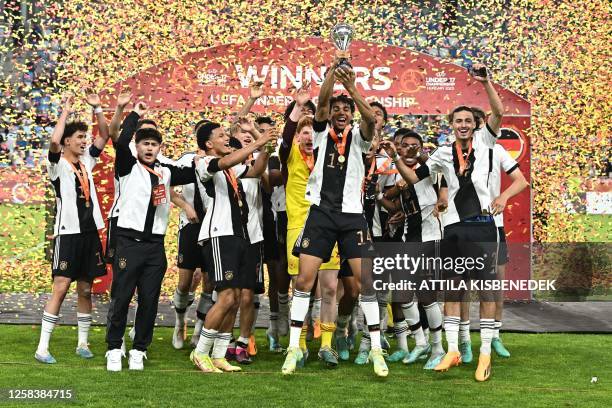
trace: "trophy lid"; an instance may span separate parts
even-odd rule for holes
[[[353,32],[353,28],[349,25],[344,23],[340,23],[335,26],[331,31],[331,38],[335,45],[339,50],[346,51],[349,47],[352,40]]]

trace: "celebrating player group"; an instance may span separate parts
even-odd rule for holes
[[[281,374],[290,375],[303,368],[309,356],[308,340],[320,337],[319,361],[332,369],[356,351],[355,364],[371,364],[376,375],[385,378],[389,372],[388,363],[422,364],[424,369],[442,372],[473,361],[470,336],[469,295],[466,291],[410,291],[399,296],[375,289],[371,258],[375,257],[379,243],[403,243],[410,256],[480,257],[485,260],[482,268],[433,270],[423,267],[415,273],[421,281],[433,276],[451,281],[500,279],[508,260],[502,214],[508,200],[528,186],[515,160],[497,143],[504,109],[485,66],[475,65],[470,75],[482,85],[490,113],[476,107],[458,106],[449,113],[453,141],[426,153],[422,136],[412,129],[399,127],[393,135],[385,132],[388,116],[383,104],[367,101],[355,85],[355,72],[340,52],[328,68],[314,105],[310,83],[303,83],[285,112],[283,125],[264,115],[250,121],[252,105],[265,93],[261,83],[252,84],[249,98],[228,129],[213,120],[201,119],[193,129],[197,150],[172,160],[160,154],[164,137],[142,101],[126,116],[124,111],[133,98],[129,92],[119,94],[113,119],[107,124],[98,95],[88,90],[86,101],[93,108],[99,130],[94,141],[88,144],[86,123],[68,120],[73,100],[67,96],[51,138],[47,168],[57,201],[52,271],[53,293],[44,310],[36,360],[50,365],[56,362],[49,350],[50,337],[59,319],[59,309],[72,282],[77,281],[78,356],[93,359],[88,343],[92,307],[91,288],[94,279],[106,274],[106,263],[112,264],[113,275],[106,329],[106,370],[121,371],[125,356],[130,370],[142,370],[152,339],[161,288],[167,266],[164,242],[172,203],[180,208],[178,251],[179,280],[173,299],[176,322],[171,345],[184,349],[187,336],[186,314],[201,286],[196,325],[189,342],[193,349],[190,359],[198,370],[208,373],[241,371],[243,365],[254,364],[257,353],[254,331],[267,269],[270,316],[267,338],[270,352],[286,353]],[[474,379],[485,382],[492,373],[492,348],[499,357],[511,356],[499,337],[503,303],[500,292],[480,292],[480,346]],[[105,227],[91,171],[110,137],[114,150],[114,200],[109,216],[105,250],[97,232]],[[125,335],[130,302],[137,302],[135,322],[126,343]],[[392,351],[384,333],[390,312],[397,349]],[[508,173],[512,184],[501,192],[501,171]],[[357,317],[360,308],[364,318],[359,345]],[[415,346],[410,351],[407,338],[414,337]],[[444,328],[447,349],[441,341]],[[343,93],[333,94],[340,84]]]

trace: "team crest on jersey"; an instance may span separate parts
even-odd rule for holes
[[[179,253],[178,256],[178,263],[182,263],[184,258],[182,253]]]
[[[68,267],[68,262],[66,261],[61,261],[59,265],[60,270],[65,271]]]
[[[234,273],[233,275],[233,271],[225,271],[225,280],[229,280],[228,281],[233,279]]]
[[[304,238],[302,241],[302,248],[308,248],[310,244],[310,240],[308,238]]]
[[[121,258],[119,261],[118,265],[120,269],[125,269],[127,265],[127,260],[125,258]]]

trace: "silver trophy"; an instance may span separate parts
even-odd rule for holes
[[[353,33],[352,27],[346,24],[342,23],[337,25],[332,29],[331,33],[331,37],[334,44],[337,49],[343,52],[347,52],[349,48],[352,41]],[[339,60],[338,66],[345,66],[349,68],[353,68],[349,62],[348,59],[343,57]]]

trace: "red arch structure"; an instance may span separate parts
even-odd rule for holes
[[[250,81],[264,81],[267,93],[253,108],[254,112],[277,111],[282,112],[291,101],[291,89],[308,79],[316,86],[322,82],[326,69],[334,54],[334,45],[320,36],[288,39],[269,38],[242,43],[222,45],[187,54],[178,59],[170,60],[148,68],[115,84],[110,93],[102,95],[105,106],[115,106],[114,95],[128,85],[136,96],[144,96],[151,110],[206,111],[234,108],[241,105],[248,96]],[[482,85],[472,79],[463,67],[448,63],[443,63],[428,55],[400,47],[355,40],[350,47],[351,61],[357,75],[356,84],[368,100],[377,100],[385,105],[390,114],[445,115],[457,105],[479,106],[485,110],[489,109],[487,98]],[[529,181],[530,173],[530,141],[525,131],[530,125],[530,103],[514,93],[495,84],[506,110],[502,127],[507,129],[501,142],[519,161],[523,172]],[[514,251],[512,265],[506,274],[512,278],[529,278],[529,248],[531,232],[530,193],[526,191],[509,202],[505,214],[509,242],[523,250]],[[108,180],[97,190],[106,213],[112,201],[112,166],[100,166],[104,169],[97,176]],[[111,278],[110,273],[93,287],[98,292],[107,290]],[[514,298],[528,298],[528,292],[510,294]],[[508,184],[508,179],[503,179],[502,188]]]

